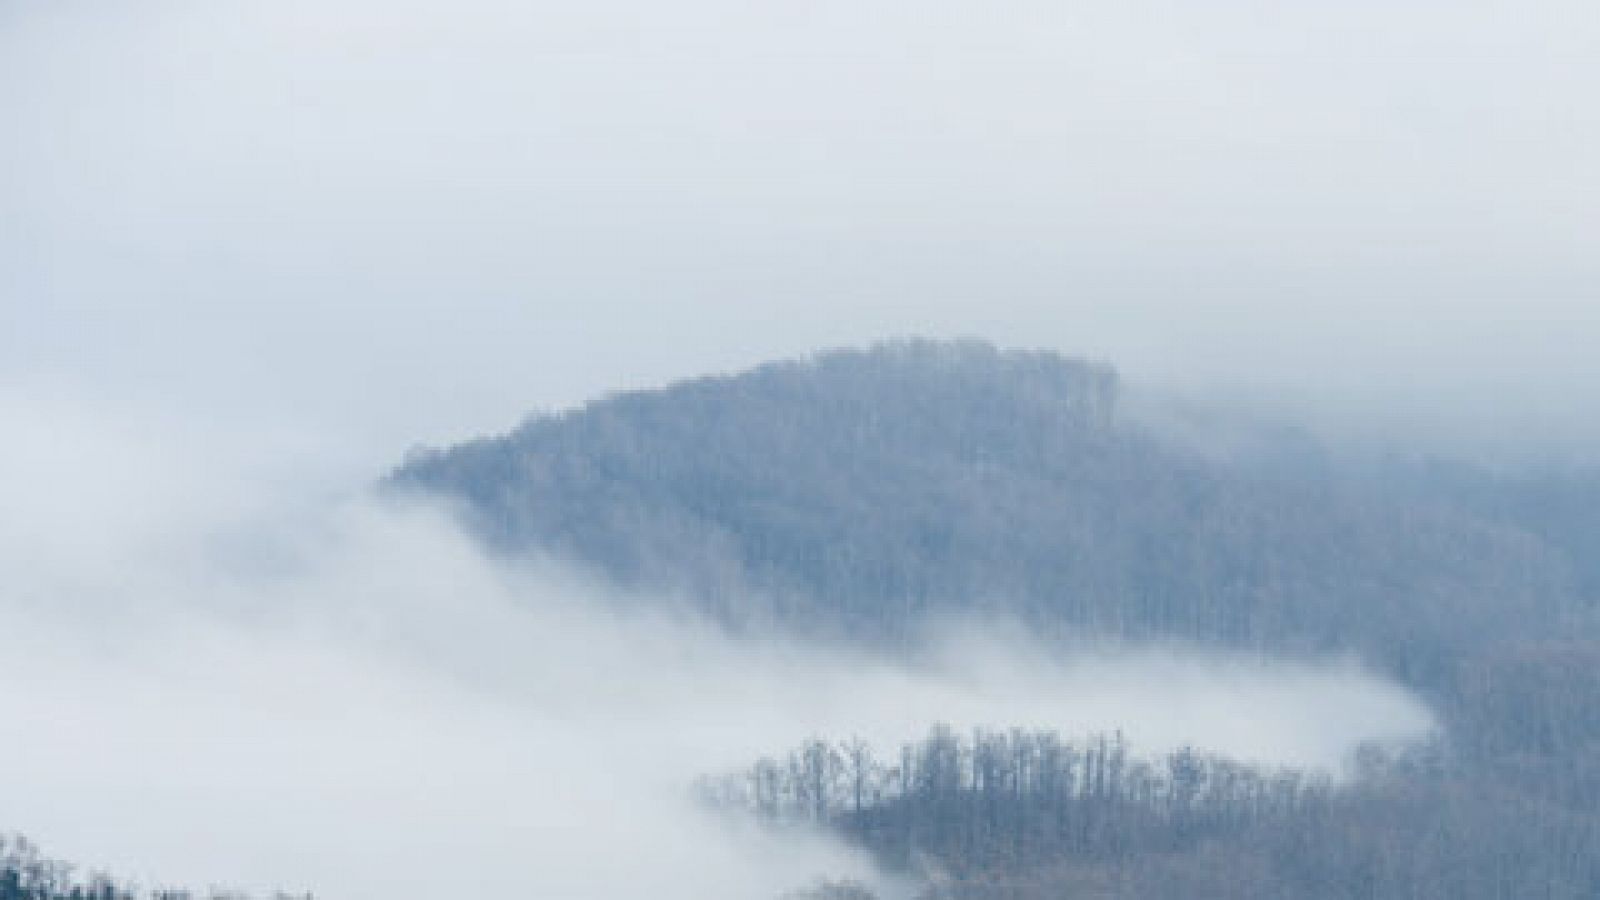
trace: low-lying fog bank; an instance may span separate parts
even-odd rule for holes
[[[0,482],[14,502],[0,533],[0,625],[11,640],[0,661],[5,827],[27,832],[54,854],[146,882],[308,890],[336,900],[496,891],[565,898],[771,896],[825,874],[857,877],[895,894],[862,856],[828,839],[732,827],[698,811],[687,788],[697,775],[733,770],[812,736],[863,737],[884,747],[921,736],[931,724],[1048,727],[1069,735],[1121,729],[1137,754],[1188,743],[1252,761],[1335,770],[1358,741],[1416,738],[1433,728],[1431,714],[1411,695],[1349,663],[1230,660],[1179,647],[1047,649],[1005,625],[950,624],[913,665],[774,639],[736,639],[706,625],[662,614],[618,613],[603,588],[555,565],[511,572],[488,560],[439,513],[360,500],[324,501],[282,479],[265,491],[255,473],[175,451],[180,440],[125,441],[118,433],[21,420],[15,404],[4,410],[19,436],[0,456]]]

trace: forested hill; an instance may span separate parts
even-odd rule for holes
[[[1491,473],[1465,465],[1367,459],[1352,463],[1302,440],[1255,442],[1255,451],[1230,457],[1118,416],[1117,377],[1108,369],[1047,354],[1004,352],[984,344],[908,342],[764,366],[749,372],[608,397],[577,410],[533,418],[512,433],[414,457],[388,480],[391,487],[453,496],[468,525],[501,554],[569,557],[622,584],[680,592],[731,623],[847,635],[894,646],[941,613],[1006,613],[1044,634],[1174,637],[1280,655],[1352,651],[1422,692],[1439,713],[1448,740],[1422,749],[1427,764],[1376,770],[1345,794],[1286,793],[1217,763],[1203,773],[1217,803],[1173,803],[1176,770],[1109,790],[1035,790],[981,767],[956,768],[946,791],[907,778],[909,758],[1020,759],[1009,771],[1049,775],[1042,745],[938,742],[901,754],[900,785],[838,811],[810,804],[810,818],[835,828],[892,868],[958,873],[961,879],[922,895],[975,900],[1091,895],[1141,897],[1599,897],[1600,633],[1593,602],[1600,583],[1600,481],[1593,472]],[[833,753],[822,743],[758,772],[828,772]],[[755,778],[753,798],[827,796],[795,779]],[[813,896],[867,897],[847,884]]]
[[[1004,611],[1048,631],[1138,637],[1160,635],[1285,652],[1356,650],[1415,682],[1442,679],[1462,651],[1492,638],[1554,636],[1586,615],[1573,543],[1545,533],[1537,514],[1487,497],[1472,479],[1424,484],[1412,472],[1353,477],[1313,464],[1261,467],[1222,462],[1118,419],[1116,373],[1105,367],[1042,353],[1003,351],[980,342],[903,341],[606,397],[577,410],[533,417],[510,434],[416,455],[389,478],[392,487],[429,489],[456,498],[469,526],[502,554],[537,552],[576,560],[625,585],[675,589],[726,620],[898,640],[933,613]]]

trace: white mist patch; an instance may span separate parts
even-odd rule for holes
[[[36,405],[0,402],[5,433],[30,436],[0,450],[0,487],[9,501],[0,533],[0,630],[9,640],[0,661],[4,827],[29,833],[52,853],[152,882],[308,890],[331,900],[487,894],[566,899],[772,897],[821,875],[857,877],[896,897],[898,889],[859,854],[821,835],[741,829],[699,812],[687,789],[696,776],[738,769],[813,736],[863,737],[883,747],[922,736],[930,725],[1055,728],[1068,736],[1121,729],[1139,754],[1184,743],[1268,763],[1335,769],[1356,742],[1417,737],[1433,725],[1414,697],[1349,665],[1264,664],[1159,647],[1051,651],[1000,625],[948,629],[915,666],[783,640],[735,639],[705,624],[659,614],[619,613],[606,591],[556,566],[510,571],[493,564],[439,514],[357,500],[321,503],[283,479],[264,490],[256,466],[205,460],[171,430],[114,429]]]

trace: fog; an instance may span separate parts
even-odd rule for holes
[[[439,443],[511,423],[531,406],[568,406],[597,394],[895,334],[971,335],[1111,359],[1140,382],[1232,392],[1338,422],[1480,438],[1511,430],[1529,441],[1592,439],[1600,297],[1592,235],[1600,232],[1599,113],[1589,97],[1600,78],[1600,23],[1579,0],[1316,4],[1101,2],[795,4],[320,0],[263,4],[164,0],[128,4],[11,0],[0,11],[0,377],[49,376],[128,399],[179,391],[205,400],[211,413],[288,411],[370,435],[369,466],[412,441]]]
[[[97,412],[85,402],[0,393],[0,421],[10,439],[0,454],[0,487],[9,499],[0,542],[0,625],[9,639],[0,667],[7,819],[56,854],[153,883],[309,889],[326,898],[445,895],[465,889],[575,898],[636,896],[642,884],[664,897],[772,896],[822,875],[854,875],[898,894],[866,861],[820,835],[776,835],[701,812],[688,793],[696,776],[734,771],[813,736],[865,738],[883,748],[921,736],[931,724],[1055,727],[1070,736],[1120,728],[1142,754],[1191,743],[1251,760],[1337,772],[1357,741],[1415,739],[1434,727],[1419,701],[1343,659],[1304,664],[1218,658],[1174,647],[1047,649],[1000,625],[951,625],[912,660],[898,662],[774,637],[737,638],[643,598],[622,596],[553,561],[513,567],[491,562],[437,510],[374,499],[361,484],[343,493],[320,491],[321,478],[287,475],[274,447],[175,416]]]
[[[866,861],[821,836],[782,838],[708,818],[687,801],[686,784],[815,735],[904,741],[936,722],[1124,731],[1141,752],[1188,742],[1250,759],[1336,771],[1357,741],[1413,738],[1433,728],[1428,709],[1352,660],[1222,659],[1177,647],[1042,648],[1000,623],[946,623],[914,661],[897,663],[773,638],[736,639],[547,559],[511,569],[486,559],[437,511],[375,502],[368,486],[414,442],[443,444],[600,394],[891,335],[973,335],[1111,360],[1139,387],[1327,424],[1334,433],[1422,435],[1459,450],[1507,434],[1534,446],[1593,448],[1600,326],[1598,108],[1600,21],[1578,0],[1407,4],[810,2],[800,5],[293,0],[275,3],[12,0],[0,4],[0,619],[6,821],[59,855],[147,881],[312,889],[329,899],[462,894],[462,888],[568,898],[772,895],[826,872],[882,881]]]

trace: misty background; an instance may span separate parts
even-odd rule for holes
[[[13,0],[0,9],[0,291],[0,376],[127,403],[175,402],[199,412],[350,438],[368,469],[410,441],[441,443],[595,395],[891,335],[974,335],[1114,361],[1133,382],[1196,390],[1370,431],[1392,427],[1490,442],[1506,431],[1567,446],[1589,436],[1600,316],[1592,235],[1600,232],[1599,113],[1588,99],[1600,77],[1600,25],[1580,1],[1298,5],[1254,3],[763,4],[314,2],[102,4]]]
[[[1304,423],[1336,438],[1488,458],[1593,460],[1600,335],[1599,172],[1600,21],[1579,1],[1386,4],[1148,3],[546,3],[331,0],[266,4],[5,0],[0,6],[0,553],[5,632],[30,636],[1,662],[7,680],[49,689],[6,694],[0,713],[31,737],[0,756],[18,780],[7,814],[58,853],[144,879],[310,888],[333,898],[448,890],[467,859],[487,887],[521,884],[529,845],[541,847],[545,893],[614,898],[644,880],[678,879],[687,897],[780,891],[825,870],[897,890],[860,852],[817,834],[798,846],[698,817],[681,794],[685,780],[823,732],[907,741],[935,718],[1082,731],[1120,726],[1153,750],[1194,740],[1250,760],[1336,769],[1359,740],[1422,736],[1436,724],[1426,704],[1348,658],[1301,663],[1122,648],[1062,661],[995,625],[914,670],[780,643],[752,649],[693,619],[611,612],[612,589],[552,562],[507,571],[434,511],[374,506],[366,491],[414,444],[444,445],[604,394],[900,334],[980,337],[1115,363],[1147,420],[1212,435],[1217,417]],[[620,844],[637,853],[635,868],[598,873],[593,855]],[[537,809],[557,782],[590,819]],[[428,811],[437,831],[393,824],[400,809]]]

